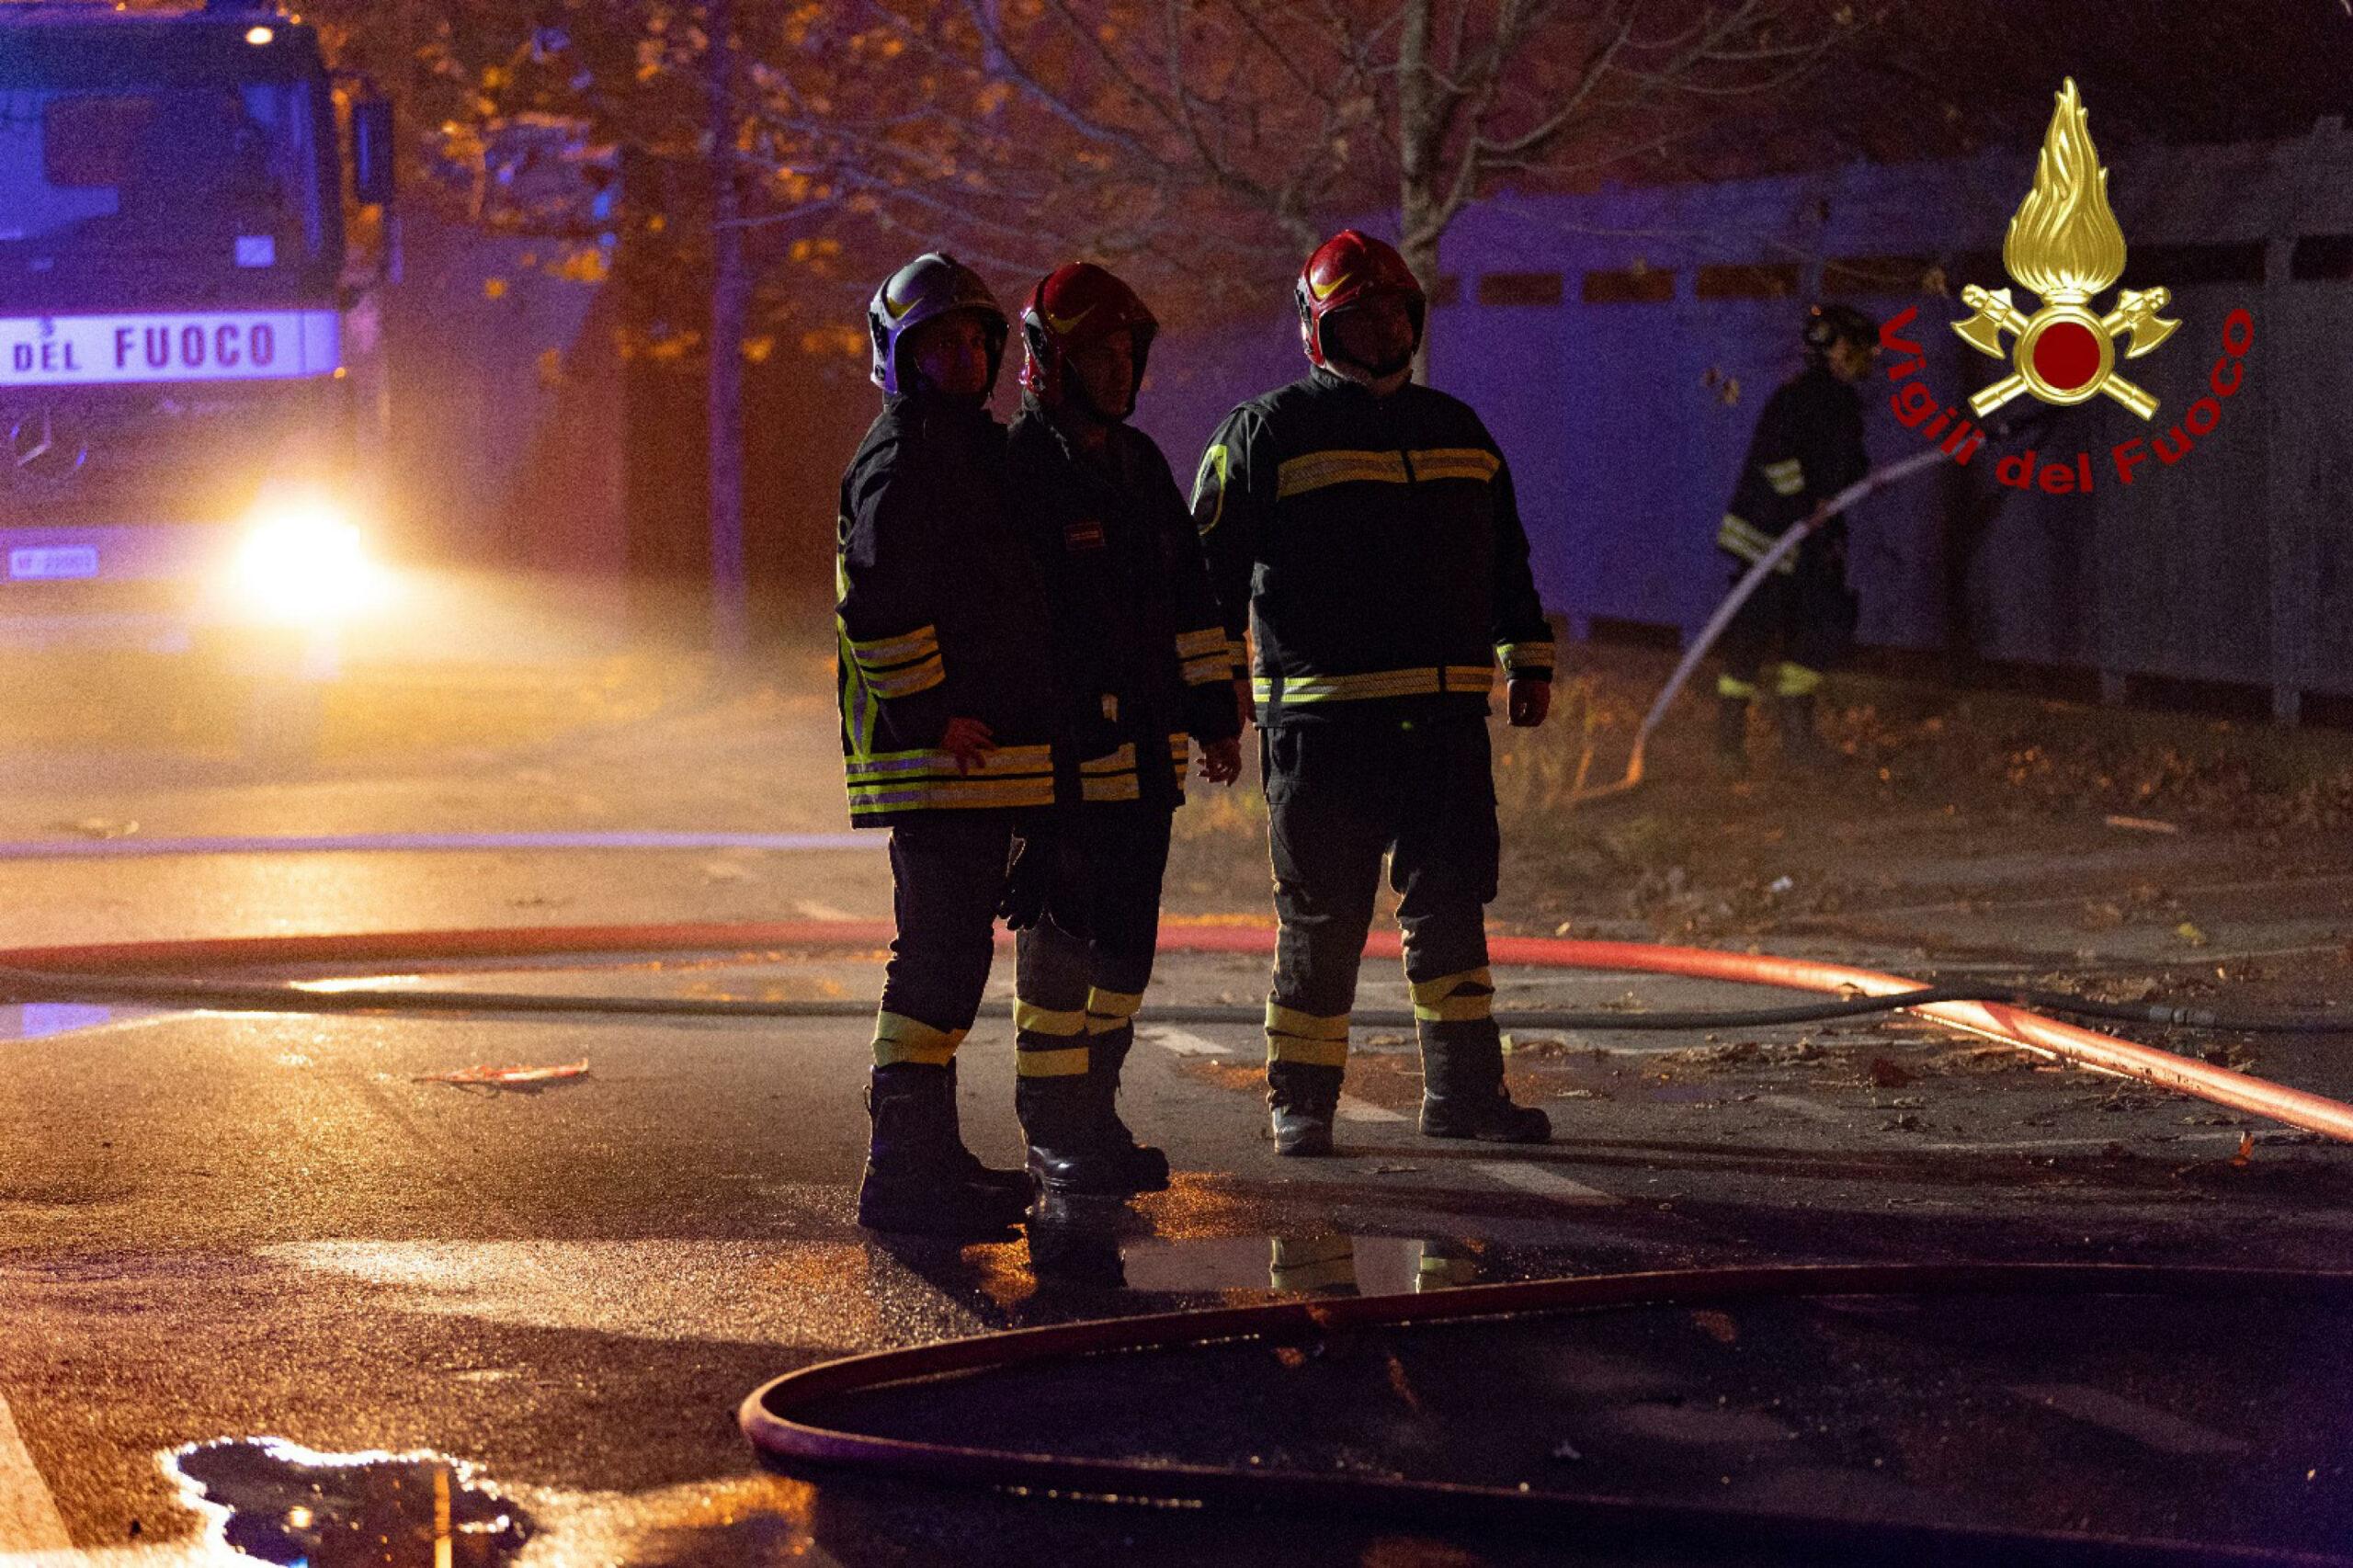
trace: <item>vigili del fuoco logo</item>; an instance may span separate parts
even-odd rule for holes
[[[2125,237],[2108,202],[2107,177],[2089,136],[2086,109],[2071,77],[2060,90],[2029,193],[2009,225],[2003,250],[2004,267],[2014,282],[2042,301],[2031,313],[2018,308],[2010,288],[1965,287],[1961,299],[1975,313],[1950,325],[1957,335],[1983,354],[2010,362],[2012,372],[1968,398],[1969,412],[1980,420],[2023,394],[2060,407],[2077,404],[2104,394],[2155,426],[2161,400],[2119,372],[2118,359],[2138,359],[2162,347],[2182,324],[2160,314],[2173,303],[2166,287],[2121,288],[2104,314],[2093,302],[2125,274],[2127,258]],[[2105,456],[2118,483],[2131,485],[2152,457],[2164,468],[2179,463],[2221,423],[2223,401],[2238,393],[2254,335],[2253,314],[2239,307],[2225,318],[2207,388],[2165,431],[2117,442]],[[1910,306],[1881,326],[1881,342],[1893,359],[1886,374],[1899,386],[1889,401],[1897,419],[1965,464],[1983,441],[1983,430],[1913,378],[1926,364],[1921,344],[1902,335],[1919,312]],[[2030,449],[1997,460],[1997,483],[2057,494],[2092,492],[2097,486],[2092,452],[2038,465],[2039,453]]]

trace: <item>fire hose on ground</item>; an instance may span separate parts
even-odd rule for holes
[[[1819,1297],[2109,1296],[2305,1301],[2340,1311],[2353,1302],[2353,1273],[2143,1266],[1965,1263],[1745,1267],[1520,1281],[1424,1293],[1277,1302],[1048,1325],[831,1359],[775,1379],[747,1396],[737,1415],[744,1433],[771,1461],[934,1483],[1012,1489],[1017,1494],[1102,1503],[1137,1502],[1256,1508],[1288,1520],[1305,1509],[1415,1524],[1529,1533],[1657,1561],[1754,1560],[1760,1551],[1809,1562],[2067,1565],[2284,1565],[2347,1568],[2353,1558],[2329,1553],[1968,1523],[1876,1518],[1600,1494],[1476,1485],[1278,1464],[1215,1465],[1157,1458],[1103,1459],[934,1442],[855,1431],[818,1418],[829,1402],[893,1385],[1092,1358],[1254,1339],[1290,1346],[1319,1344],[1347,1332],[1541,1313],[1649,1308],[1697,1309]]]
[[[776,923],[527,928],[306,937],[256,937],[0,950],[0,1001],[99,1001],[203,1010],[323,1014],[390,1012],[728,1017],[865,1017],[871,1005],[837,1000],[767,1001],[351,987],[328,990],[193,976],[186,971],[385,962],[473,961],[568,954],[873,949],[889,943],[893,931],[885,922],[805,921]],[[1939,987],[1859,967],[1809,960],[1655,944],[1501,936],[1490,940],[1491,961],[1504,965],[1659,974],[1826,993],[1837,999],[1794,1007],[1645,1013],[1612,1010],[1505,1009],[1495,1015],[1506,1028],[1597,1031],[1767,1028],[1902,1009],[1992,1040],[2196,1097],[2353,1143],[2353,1105],[2066,1023],[2048,1012],[2167,1027],[2318,1036],[2353,1033],[2353,1015],[2234,1015],[2197,1008],[2106,1003],[2044,990],[1999,986]],[[1171,924],[1162,931],[1161,951],[1270,954],[1277,936],[1271,927]],[[1159,1006],[1143,1022],[1257,1024],[1257,1008]],[[1395,933],[1376,933],[1366,945],[1367,957],[1398,958],[1403,949]],[[1367,1010],[1355,1016],[1363,1025],[1406,1025],[1411,1015]]]

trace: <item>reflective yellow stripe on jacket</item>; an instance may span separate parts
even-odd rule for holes
[[[1135,747],[1131,742],[1101,757],[1083,761],[1080,765],[1082,801],[1092,804],[1135,801],[1142,798]],[[1170,761],[1180,793],[1185,780],[1189,758],[1189,737],[1181,732],[1168,736]]]
[[[936,627],[927,625],[902,634],[863,641],[849,637],[845,628],[839,635],[843,654],[854,666],[865,687],[884,700],[913,695],[943,683],[944,670]]]
[[[943,750],[928,749],[850,757],[847,763],[850,809],[853,820],[926,809],[1020,808],[1052,804],[1054,797],[1051,748],[1045,745],[1001,747],[970,773],[960,773],[953,758]]]
[[[1508,677],[1540,670],[1550,673],[1555,666],[1555,645],[1550,642],[1529,642],[1499,644],[1496,652]]]
[[[1181,665],[1184,681],[1189,685],[1208,685],[1229,678],[1231,653],[1222,626],[1182,633],[1176,638],[1176,650]]]
[[[1277,491],[1278,500],[1337,484],[1352,483],[1405,483],[1420,481],[1456,480],[1492,481],[1501,467],[1497,455],[1479,448],[1437,448],[1403,450],[1336,449],[1306,454],[1285,460],[1278,468]]]
[[[1422,480],[1464,479],[1484,482],[1492,481],[1500,469],[1501,460],[1495,454],[1479,448],[1415,449],[1407,454],[1415,478]]]
[[[1426,667],[1359,674],[1312,674],[1282,678],[1280,699],[1285,705],[1383,699],[1448,693],[1475,693],[1483,697],[1491,694],[1495,677],[1493,665]],[[1263,675],[1253,679],[1254,698],[1262,704],[1275,700],[1275,682]]]
[[[1753,563],[1762,559],[1779,540],[1776,537],[1765,533],[1736,515],[1727,513],[1723,518],[1716,541],[1718,548]],[[1777,564],[1777,574],[1794,574],[1796,554],[1794,551]]]

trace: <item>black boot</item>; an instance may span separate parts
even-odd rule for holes
[[[1097,1037],[1090,1048],[1089,1086],[1098,1102],[1097,1109],[1107,1151],[1125,1172],[1131,1193],[1163,1191],[1169,1186],[1170,1165],[1164,1150],[1140,1144],[1117,1111],[1117,1098],[1123,1064],[1135,1040],[1131,1028]]]
[[[1277,1155],[1305,1157],[1325,1156],[1334,1153],[1333,1125],[1343,1076],[1341,1068],[1278,1061],[1269,1063],[1267,1074],[1273,1138]]]
[[[956,1136],[952,1074],[946,1066],[903,1062],[874,1068],[868,1097],[872,1139],[858,1197],[858,1223],[870,1230],[971,1241],[1005,1240],[1021,1219],[1029,1200],[1026,1183],[1018,1192],[968,1176],[976,1163]]]
[[[1136,1190],[1128,1165],[1109,1136],[1101,1099],[1089,1073],[1061,1075],[1027,1075],[1017,1078],[1017,1110],[1028,1142],[1027,1169],[1042,1193],[1054,1195],[1126,1197]]]
[[[1720,694],[1713,748],[1713,761],[1718,776],[1729,779],[1743,778],[1747,773],[1746,739],[1749,702],[1747,699]]]
[[[1418,1123],[1424,1136],[1511,1143],[1549,1142],[1552,1124],[1543,1110],[1514,1105],[1504,1085],[1500,1038],[1492,1024],[1476,1029],[1461,1025],[1425,1025],[1420,1044],[1426,1089]]]
[[[1815,731],[1815,698],[1812,694],[1778,699],[1777,710],[1783,760],[1795,767],[1811,770],[1826,767],[1835,760],[1835,755]]]
[[[957,1090],[957,1067],[952,1057],[947,1067],[949,1087],[947,1110],[949,1135],[961,1157],[961,1173],[964,1181],[996,1188],[1027,1203],[1033,1192],[1032,1182],[1026,1169],[992,1167],[985,1165],[967,1148],[961,1138]]]

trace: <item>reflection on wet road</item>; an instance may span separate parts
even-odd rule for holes
[[[531,1521],[462,1460],[431,1452],[322,1454],[278,1438],[221,1440],[181,1450],[167,1459],[193,1504],[215,1518],[222,1541],[238,1551],[286,1568],[485,1568],[508,1562],[531,1536]]]

